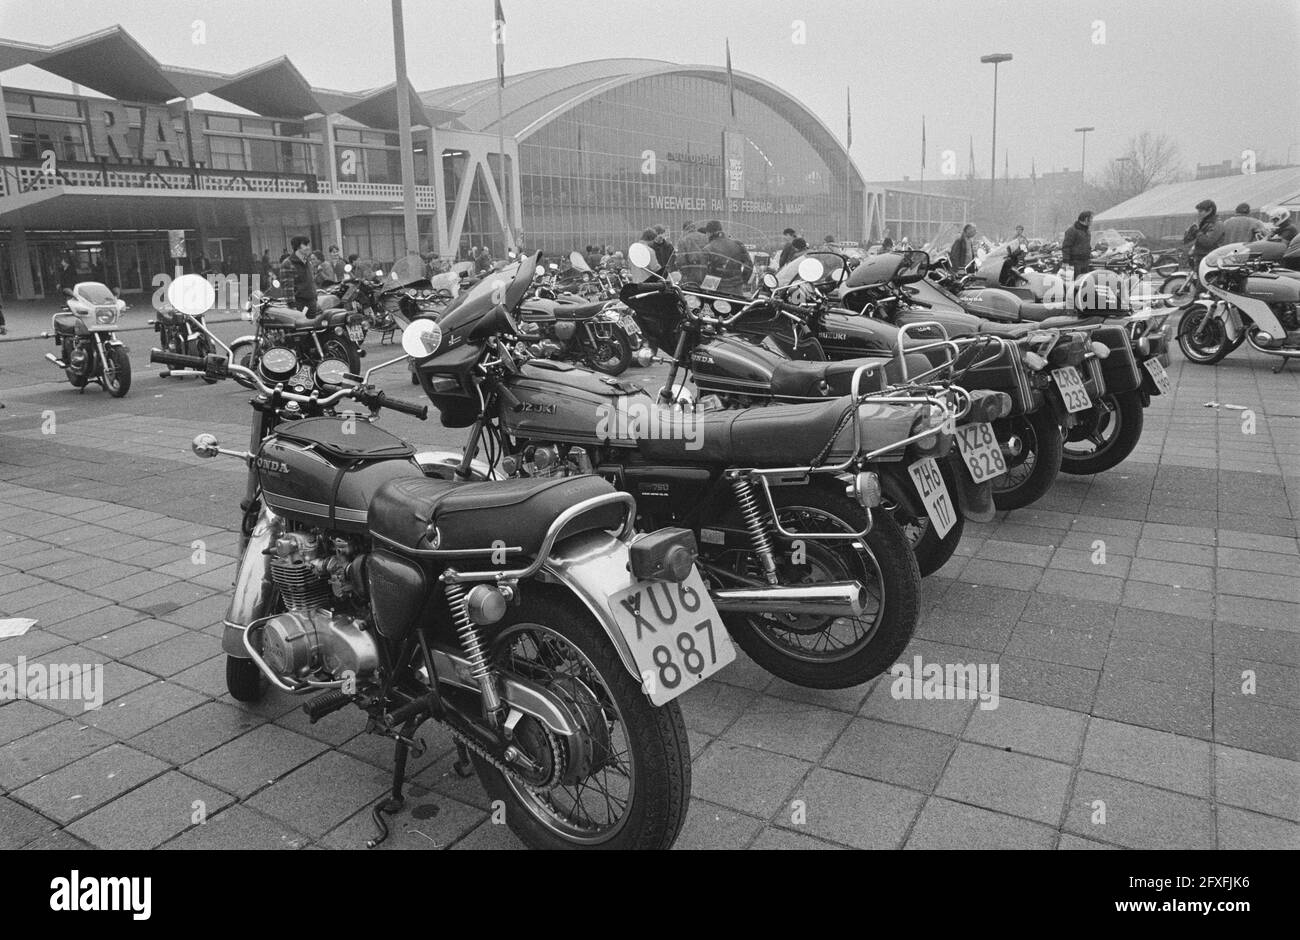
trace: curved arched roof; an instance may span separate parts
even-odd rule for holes
[[[726,85],[727,70],[720,66],[676,64],[660,60],[625,58],[596,60],[507,76],[502,95],[503,133],[522,141],[552,120],[589,99],[623,85],[655,75],[678,74],[704,78]],[[844,167],[845,147],[820,118],[787,93],[763,79],[747,73],[733,70],[734,87],[765,103],[784,118],[818,150],[832,167]],[[498,133],[497,80],[492,78],[421,93],[420,97],[426,106],[461,112],[455,123],[465,129],[486,133]],[[865,179],[854,164],[851,170],[859,186]]]

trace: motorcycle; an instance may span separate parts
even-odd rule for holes
[[[352,304],[344,305],[344,290],[321,293],[318,303],[321,312],[315,318],[261,291],[254,291],[245,305],[243,317],[255,323],[255,333],[238,337],[230,345],[232,361],[246,368],[255,368],[266,349],[289,347],[303,363],[318,364],[327,359],[337,359],[346,362],[351,373],[359,373],[365,352],[361,347],[366,335],[366,314]],[[279,280],[272,280],[272,288],[280,288]]]
[[[1197,274],[1209,298],[1196,300],[1184,309],[1177,335],[1179,345],[1188,360],[1197,364],[1214,365],[1245,342],[1258,351],[1281,359],[1271,372],[1277,374],[1300,353],[1300,272],[1282,265],[1286,248],[1283,243],[1266,241],[1246,244],[1240,243],[1222,246],[1209,253],[1200,263]]]
[[[1168,311],[1152,308],[1133,310],[1130,298],[1146,299],[1138,287],[1130,290],[1118,274],[1095,269],[1068,286],[1063,279],[1037,281],[1027,277],[1015,286],[961,289],[956,295],[944,286],[951,278],[941,267],[913,287],[915,299],[927,305],[927,317],[940,308],[951,311],[939,319],[965,321],[965,329],[984,331],[997,330],[1010,337],[1050,327],[1082,336],[1086,340],[1081,388],[1070,381],[1073,394],[1060,396],[1066,415],[1061,471],[1079,476],[1106,471],[1124,461],[1140,441],[1146,409],[1156,395],[1170,394]],[[954,321],[952,331],[963,329]]]
[[[88,382],[97,381],[113,398],[122,398],[129,391],[132,375],[127,346],[114,335],[122,314],[128,306],[106,286],[98,282],[86,281],[64,290],[65,306],[52,316],[53,331],[41,334],[45,338],[52,338],[61,355],[45,354],[46,359],[64,371],[69,383],[83,393]]]
[[[857,375],[851,395],[777,408],[691,410],[656,401],[645,389],[560,362],[519,356],[515,313],[523,304],[533,272],[528,258],[479,285],[438,321],[418,320],[409,325],[419,342],[410,351],[423,388],[447,427],[470,429],[464,451],[438,456],[449,479],[562,479],[596,474],[634,498],[640,527],[682,526],[695,534],[710,592],[728,632],[755,661],[777,676],[809,688],[842,688],[860,684],[887,669],[906,646],[916,626],[919,575],[903,535],[887,512],[876,512],[885,465],[923,477],[937,517],[948,521],[956,511],[936,461],[951,446],[950,423],[969,402],[911,390],[866,395],[866,368]],[[630,306],[680,303],[667,285],[641,284],[623,288]]]
[[[206,320],[204,314],[191,315],[176,308],[170,301],[163,299],[159,305],[154,320],[149,321],[158,335],[159,346],[174,353],[203,358],[214,351],[214,345],[206,331]],[[217,381],[196,370],[165,369],[159,373],[162,378],[198,375],[205,383],[212,384]]]
[[[622,303],[600,300],[583,303],[568,294],[566,299],[544,284],[532,289],[532,296],[524,300],[518,314],[518,336],[532,357],[556,360],[576,360],[599,372],[614,376],[622,374],[634,360],[634,350],[640,347],[640,331]],[[546,278],[547,269],[537,264],[534,276]]]
[[[249,450],[231,452],[206,433],[194,438],[193,451],[201,457],[234,456],[248,465],[242,553],[223,636],[228,690],[237,701],[257,701],[271,685],[290,695],[312,696],[302,707],[313,722],[350,705],[367,713],[368,730],[396,741],[391,794],[373,810],[380,844],[389,833],[384,817],[401,809],[408,756],[423,751],[416,732],[427,719],[447,725],[458,747],[457,773],[477,773],[490,798],[503,801],[511,829],[531,847],[669,848],[680,830],[690,799],[689,743],[676,697],[725,667],[736,656],[696,567],[692,534],[677,528],[633,536],[633,500],[596,476],[464,484],[427,476],[409,444],[379,428],[374,419],[384,407],[424,419],[428,407],[392,400],[369,382],[375,370],[404,361],[405,355],[375,366],[357,381],[340,359],[315,365],[313,392],[303,395],[218,355],[200,359],[154,349],[153,361],[235,381],[255,392]],[[370,416],[342,412],[355,403]],[[293,351],[277,346],[264,360]]]

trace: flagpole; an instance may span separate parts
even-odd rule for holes
[[[922,123],[922,153],[920,177],[920,196],[921,204],[926,210],[925,234],[923,244],[929,240],[929,220],[930,216],[928,204],[925,199],[925,191],[924,187],[925,179],[926,157],[926,147],[925,120],[923,114]]]
[[[499,0],[495,2],[495,17],[498,71],[498,80],[496,93],[498,113],[498,164],[500,171],[499,194],[502,205],[504,240],[507,250],[518,247],[514,241],[511,219],[510,191],[511,187],[507,178],[504,142],[504,118],[503,99],[504,77],[504,17]]]
[[[851,99],[849,90],[846,86],[846,194],[845,217],[845,241],[856,240],[851,237],[851,152],[852,139],[851,116]]]
[[[405,48],[402,0],[392,0],[392,20],[394,39],[396,96],[400,151],[400,165],[403,193],[404,236],[407,254],[419,252],[418,224],[416,211],[414,159],[410,109],[410,97]]]

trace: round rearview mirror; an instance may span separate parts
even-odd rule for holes
[[[763,285],[770,290],[775,289],[778,285],[778,281],[776,275],[770,272],[763,275],[762,280]]]
[[[541,276],[545,274],[547,270],[540,264],[535,267],[535,273],[537,276]]]
[[[279,280],[273,278],[271,281],[271,286],[277,289],[281,287],[281,284]]]
[[[629,246],[627,257],[632,264],[638,267],[648,269],[654,262],[655,258],[654,253],[649,246],[641,242],[636,242]]]
[[[407,355],[415,359],[424,359],[436,353],[442,342],[442,330],[438,323],[430,319],[422,318],[411,321],[402,332],[402,346]]]
[[[825,269],[822,263],[816,258],[808,257],[802,260],[797,269],[799,277],[806,282],[815,283],[821,279],[825,273]]]
[[[325,359],[317,366],[315,374],[317,383],[323,386],[332,386],[336,387],[342,385],[344,381],[344,376],[349,370],[345,362],[335,359]]]
[[[172,281],[166,291],[166,298],[176,309],[190,316],[197,316],[206,312],[215,305],[216,295],[214,287],[208,280],[197,274],[186,274]]]
[[[344,269],[345,273],[351,273],[354,267],[350,264],[345,264]]]

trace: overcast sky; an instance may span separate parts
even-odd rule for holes
[[[600,58],[629,56],[721,65],[729,36],[734,66],[787,89],[843,137],[845,86],[853,90],[855,158],[867,179],[916,178],[920,171],[922,113],[927,127],[927,179],[940,175],[944,150],[954,151],[962,174],[972,134],[978,167],[989,172],[993,68],[979,63],[981,54],[1010,51],[1015,59],[999,67],[998,175],[1007,151],[1013,176],[1080,165],[1080,125],[1096,126],[1087,139],[1090,173],[1143,130],[1169,134],[1178,144],[1187,170],[1253,149],[1261,162],[1300,162],[1300,0],[996,0],[650,0],[571,3],[566,0],[502,0],[507,20],[507,73]],[[389,0],[66,0],[38,5],[32,0],[0,0],[0,38],[52,44],[119,23],[162,63],[229,72],[287,54],[314,85],[351,91],[378,86],[394,79]],[[492,0],[404,0],[412,84],[422,90],[493,76]],[[6,85],[67,90],[69,85],[30,66],[0,74]],[[205,43],[193,43],[195,20],[202,20]]]

